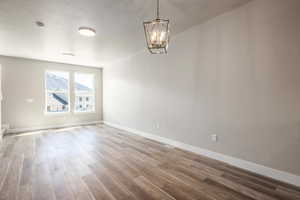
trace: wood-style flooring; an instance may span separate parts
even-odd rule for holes
[[[300,199],[300,188],[257,175],[228,165],[224,163],[207,158],[131,134],[127,134],[123,131],[103,125],[42,131],[9,136],[5,137],[0,149],[0,200],[70,200],[74,199],[81,200],[251,200],[273,200],[277,199],[290,200]]]

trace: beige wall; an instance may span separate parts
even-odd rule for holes
[[[113,123],[151,133],[253,162],[277,169],[300,175],[300,21],[300,0],[256,0],[242,7],[218,17],[206,23],[192,28],[172,38],[168,55],[151,55],[147,52],[142,52],[132,57],[104,68],[104,120]],[[211,134],[216,134],[220,137],[217,143],[211,142]]]
[[[6,57],[0,56],[0,62],[2,65],[2,86],[3,90],[2,113],[2,124],[9,124],[11,128],[30,128],[61,125],[97,121],[102,120],[102,69],[83,67],[71,65],[47,62],[26,59]],[[76,114],[72,112],[67,114],[54,114],[46,115],[44,114],[45,108],[45,88],[44,84],[45,70],[59,70],[71,72],[82,72],[93,73],[95,74],[96,96],[96,113]],[[71,98],[71,108],[73,108],[74,100],[75,99]],[[31,103],[26,100],[32,99],[35,100]]]
[[[2,120],[1,116],[2,110],[1,104],[2,100],[2,67],[0,63],[0,143],[1,145],[3,135],[2,130],[2,122],[1,124]]]

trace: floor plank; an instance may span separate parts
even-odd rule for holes
[[[0,148],[0,200],[87,200],[227,200],[295,200],[300,199],[300,188],[237,168],[221,162],[138,136],[105,125],[89,126],[50,130],[6,136]]]

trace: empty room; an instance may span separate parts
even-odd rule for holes
[[[300,200],[300,0],[0,0],[0,200]]]

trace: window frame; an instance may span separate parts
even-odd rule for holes
[[[87,114],[96,113],[96,85],[95,74],[93,73],[85,72],[81,72],[77,71],[73,73],[73,91],[74,99],[73,112],[76,114]],[[76,108],[76,84],[75,86],[76,82],[76,74],[82,74],[91,75],[93,79],[93,92],[92,90],[93,95],[92,96],[94,97],[94,101],[93,104],[94,102],[93,110],[89,111],[77,111]],[[91,102],[90,99],[89,102]]]
[[[71,112],[71,96],[70,91],[71,93],[70,82],[71,76],[69,71],[59,70],[55,70],[56,69],[52,70],[45,70],[44,77],[44,85],[45,99],[44,114],[47,115],[63,115],[70,114]],[[48,107],[48,100],[47,102],[49,92],[67,93],[68,99],[68,103],[69,103],[67,111],[59,112],[48,112],[47,105]],[[68,74],[68,85],[67,83],[68,88],[66,92],[62,91],[52,91],[47,89],[47,73],[56,73],[54,72],[64,73]]]

